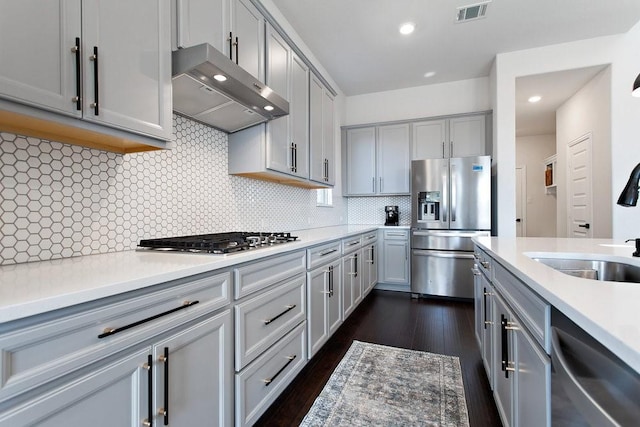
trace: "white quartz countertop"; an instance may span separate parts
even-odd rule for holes
[[[126,251],[4,266],[0,267],[0,323],[6,322],[126,292],[197,274],[224,268],[270,256],[294,251],[361,233],[378,229],[379,225],[345,225],[292,231],[292,235],[299,236],[297,241],[271,247],[225,255],[146,251]]]
[[[633,258],[634,245],[608,239],[517,238],[480,237],[473,240],[488,252],[501,264],[541,296],[608,348],[636,371],[640,373],[640,284],[604,281],[578,278],[565,274],[532,259],[532,257],[549,258],[573,258],[623,262],[640,266],[640,258]]]

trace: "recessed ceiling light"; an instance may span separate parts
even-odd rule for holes
[[[215,80],[222,82],[223,82],[227,80],[227,77],[223,75],[219,74],[217,74],[213,76]]]
[[[429,78],[435,76],[436,74],[436,72],[434,71],[428,71],[430,72],[426,72],[424,75],[425,78]]]
[[[274,110],[274,107],[270,105],[267,105],[263,108],[267,111],[271,111]]]
[[[537,95],[533,96],[531,96],[528,100],[528,102],[533,103],[539,102],[542,99],[541,96]]]
[[[401,34],[406,35],[410,34],[414,31],[415,27],[415,25],[414,24],[409,22],[410,23],[405,23],[400,26],[399,30]]]

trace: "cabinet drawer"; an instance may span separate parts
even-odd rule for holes
[[[61,315],[47,320],[44,315],[22,321],[14,328],[10,325],[11,331],[0,336],[0,400],[37,386],[149,338],[203,314],[228,305],[230,301],[230,272],[207,276],[202,275],[185,283],[185,279],[130,293],[130,299],[126,294],[106,299],[103,305],[99,302],[87,304],[87,308],[61,310]],[[114,331],[101,338],[109,329]]]
[[[362,237],[360,234],[359,236],[346,238],[342,240],[342,255],[347,254],[352,252],[360,248],[362,244]]]
[[[377,241],[377,234],[378,236],[377,230],[376,230],[366,233],[365,233],[361,236],[362,238],[362,246],[367,245],[373,243]]]
[[[407,240],[409,237],[409,230],[405,229],[393,230],[388,229],[384,229],[383,232],[383,236],[385,240]]]
[[[493,261],[492,265],[494,277],[493,283],[496,288],[518,315],[525,328],[530,332],[532,336],[545,350],[549,355],[550,351],[550,305],[536,294],[517,278],[498,263]]]
[[[341,241],[336,241],[323,245],[308,249],[307,250],[307,269],[311,270],[321,265],[334,260],[341,256]]]
[[[235,377],[236,409],[236,426],[252,425],[295,377],[306,364],[306,322],[303,322],[281,340]]]
[[[476,246],[474,249],[474,258],[478,267],[479,271],[481,271],[484,275],[487,280],[492,281],[492,270],[491,265],[493,260],[483,251]]]
[[[235,299],[239,299],[293,276],[302,273],[306,271],[306,255],[305,251],[299,251],[290,254],[272,257],[265,260],[244,265],[234,270],[234,277]]]
[[[235,306],[236,338],[235,364],[236,370],[240,370],[283,336],[296,325],[306,318],[305,294],[306,282],[304,275],[300,275],[279,286]]]

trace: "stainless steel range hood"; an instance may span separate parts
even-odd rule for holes
[[[208,43],[174,51],[172,55],[173,109],[177,113],[230,133],[276,118],[287,115],[289,111],[289,103]]]

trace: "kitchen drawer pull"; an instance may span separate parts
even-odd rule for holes
[[[490,263],[487,261],[481,261],[480,263],[482,267],[486,269],[490,269]]]
[[[347,244],[347,246],[352,246],[360,243],[359,240],[358,241],[354,241]]]
[[[333,249],[323,252],[320,253],[320,256],[325,256],[338,251],[338,249]]]
[[[291,304],[293,305],[285,305],[286,309],[282,312],[274,317],[263,321],[265,325],[267,325],[271,323],[287,313],[296,307],[296,304]]]
[[[72,99],[76,104],[76,110],[82,110],[81,85],[81,55],[80,38],[76,36],[75,41],[75,46],[71,49],[75,56],[76,85],[76,96]]]
[[[265,386],[269,386],[276,378],[276,377],[284,371],[293,361],[297,356],[295,355],[285,357],[288,359],[287,363],[270,378],[269,379],[265,379],[261,380],[265,383]]]
[[[376,237],[376,235],[374,234],[364,237],[368,240],[370,240]]]
[[[186,301],[180,306],[170,310],[155,315],[127,325],[117,328],[106,328],[102,334],[98,335],[98,338],[101,339],[132,328],[148,322],[170,314],[194,305],[199,303],[199,301]]]
[[[480,276],[481,273],[480,272],[477,268],[471,268],[471,270],[474,276]]]
[[[487,327],[487,296],[491,295],[488,293],[486,287],[484,287],[483,290],[483,303],[484,307],[483,311],[484,315],[484,329],[488,328]]]

